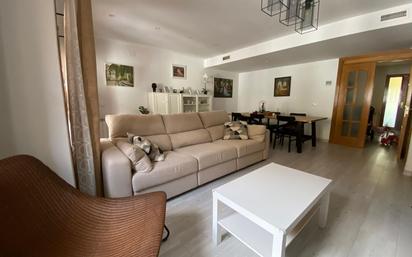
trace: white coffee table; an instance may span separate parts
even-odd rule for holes
[[[273,163],[271,163],[235,180],[213,190],[213,240],[217,246],[221,241],[223,228],[260,256],[265,257],[285,257],[285,249],[309,221],[319,208],[319,224],[321,228],[326,227],[329,204],[329,187],[332,181],[328,179],[317,176]],[[218,210],[219,202],[233,209],[236,213],[220,219]]]

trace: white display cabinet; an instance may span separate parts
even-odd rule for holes
[[[148,93],[148,97],[149,111],[154,114],[171,114],[175,113],[198,112],[204,112],[212,110],[212,96],[204,95],[192,95],[169,93],[153,93]]]

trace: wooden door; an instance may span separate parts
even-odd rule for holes
[[[332,142],[335,143],[355,147],[363,147],[365,143],[366,132],[368,121],[369,110],[371,102],[373,87],[375,72],[375,63],[363,63],[361,64],[344,64],[341,71],[341,78],[339,87],[338,98],[335,108],[336,108],[336,118],[334,121],[334,133]]]
[[[411,110],[412,86],[410,79],[408,81],[408,85],[406,95],[405,103],[403,109],[403,118],[400,132],[398,146],[397,150],[398,154],[398,159],[402,159],[406,156],[409,143],[411,121],[410,120],[410,116],[409,114]],[[411,69],[410,75],[412,75],[412,66]]]

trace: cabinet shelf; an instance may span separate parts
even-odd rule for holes
[[[188,95],[173,93],[165,93],[149,92],[148,97],[149,109],[151,113],[156,114],[167,114],[189,112],[201,112],[212,111],[212,96],[200,95]]]

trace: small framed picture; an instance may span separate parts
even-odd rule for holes
[[[131,87],[134,87],[134,71],[133,66],[123,65],[118,64],[106,63],[105,65],[106,85],[109,86]]]
[[[217,98],[232,98],[233,90],[233,80],[231,79],[218,78],[214,78],[214,97]]]
[[[176,79],[186,79],[187,77],[187,66],[183,65],[179,65],[173,64],[172,67],[172,77]]]
[[[288,77],[283,77],[275,78],[274,87],[274,96],[277,97],[281,97],[290,96],[291,84],[291,78],[290,76]]]

